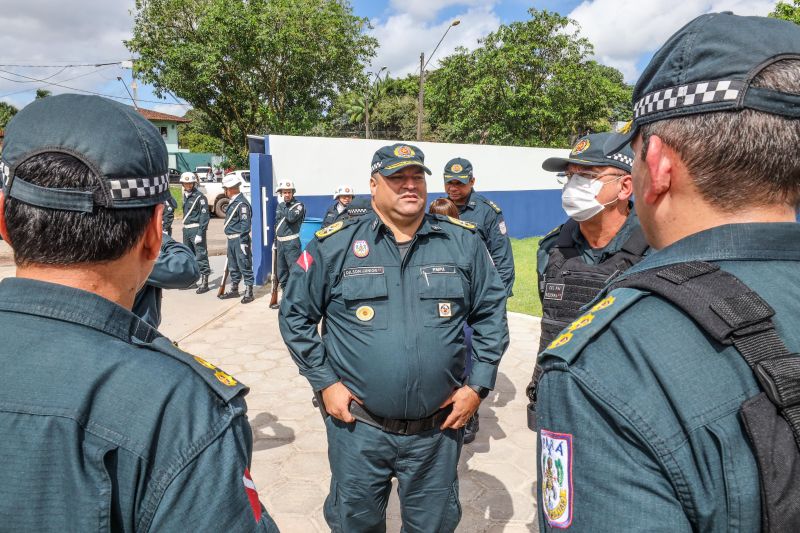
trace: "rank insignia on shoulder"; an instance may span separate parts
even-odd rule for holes
[[[561,529],[567,528],[571,525],[573,514],[573,434],[557,433],[542,429],[540,433],[541,445],[540,470],[542,510],[550,526]]]
[[[335,233],[340,230],[344,227],[344,221],[339,221],[315,232],[315,236],[319,239],[323,239]]]
[[[476,229],[476,225],[472,223],[468,222],[452,217],[446,217],[449,222],[453,224],[473,231]]]
[[[487,200],[487,204],[493,208],[498,214],[502,212],[502,211],[495,203],[490,200]]]

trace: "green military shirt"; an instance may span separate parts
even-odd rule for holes
[[[210,216],[207,200],[204,194],[199,191],[198,187],[194,187],[188,194],[184,193],[183,214],[184,212],[183,224],[183,228],[199,227],[199,233],[205,233],[209,224]]]
[[[538,360],[544,372],[538,387],[537,418],[539,433],[539,524],[542,531],[569,526],[575,531],[665,531],[751,532],[760,530],[760,502],[758,469],[738,415],[741,404],[761,392],[751,371],[734,347],[715,344],[682,311],[660,298],[628,287],[608,293],[552,342]],[[792,223],[726,225],[691,235],[650,256],[624,274],[692,260],[714,262],[743,281],[775,309],[775,327],[790,351],[800,352],[800,332],[795,323],[800,310],[800,225]]]
[[[127,310],[95,294],[60,285],[10,277],[0,283],[0,364],[7,375],[0,392],[0,514],[3,530],[47,532],[170,531],[278,531],[258,500],[249,473],[253,438],[246,417],[245,386],[213,364],[180,351],[171,342]]]
[[[249,236],[251,231],[252,217],[252,209],[244,194],[240,193],[232,199],[227,209],[223,231],[227,236]]]
[[[479,235],[483,239],[507,291],[508,296],[512,296],[515,277],[515,269],[511,243],[507,233],[507,227],[501,210],[496,204],[472,190],[465,204],[459,207],[459,218],[477,224]]]
[[[625,222],[618,232],[606,246],[600,249],[593,249],[587,242],[580,230],[579,226],[576,226],[573,232],[573,241],[577,250],[586,264],[595,265],[601,262],[607,257],[620,251],[632,233],[639,225],[638,219],[632,204]],[[537,272],[540,279],[547,267],[550,253],[557,241],[562,226],[558,226],[541,239],[537,253]],[[651,252],[648,248],[646,255]]]
[[[498,365],[509,341],[505,307],[506,293],[483,242],[475,233],[472,224],[426,214],[403,260],[390,230],[374,213],[360,218],[337,223],[319,231],[292,269],[280,310],[280,331],[300,371],[318,391],[341,380],[375,415],[396,419],[420,419],[435,413],[453,390],[461,386],[465,363],[464,323],[474,328],[471,384],[493,389]],[[321,338],[316,326],[324,317],[324,330]]]

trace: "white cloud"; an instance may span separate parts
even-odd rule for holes
[[[580,24],[582,34],[594,44],[596,57],[601,63],[618,68],[629,82],[635,81],[640,73],[637,67],[640,58],[653,53],[678,29],[699,15],[712,12],[731,11],[739,15],[767,15],[774,7],[774,0],[698,0],[686,1],[664,0],[585,0],[568,15]]]
[[[181,117],[191,108],[187,106],[176,104],[144,104],[139,106],[141,107],[155,111]]]
[[[387,19],[373,21],[374,27],[371,34],[379,40],[380,47],[372,63],[372,71],[386,65],[392,77],[402,77],[409,73],[419,71],[419,54],[424,52],[427,58],[454,19],[460,20],[460,25],[452,27],[427,67],[429,71],[438,66],[438,60],[454,52],[457,47],[462,46],[473,50],[477,45],[478,40],[499,27],[500,19],[493,10],[494,2],[473,2],[438,0],[423,2],[414,0],[406,3],[406,9],[402,12],[391,15]],[[452,18],[438,23],[431,23],[429,14],[437,15],[436,7],[427,9],[423,17],[416,16],[417,6],[434,4],[439,9],[456,4],[476,4]]]
[[[497,1],[475,0],[390,0],[390,6],[397,14],[409,14],[416,20],[431,20],[435,19],[438,13],[443,9],[455,6],[468,6],[472,7],[477,6],[490,7]]]

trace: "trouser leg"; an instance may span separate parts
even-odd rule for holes
[[[328,440],[328,455],[332,475],[330,492],[325,502],[324,513],[327,522],[333,533],[382,533],[386,531],[386,508],[390,492],[394,461],[397,455],[397,448],[391,435],[369,425],[361,423],[346,424],[329,416],[325,421]]]
[[[231,239],[227,241],[227,263],[230,280],[233,285],[238,285],[242,279],[242,274],[239,268],[238,254],[237,251],[240,239]]]
[[[196,258],[197,254],[194,242],[194,237],[196,234],[196,229],[183,229],[183,244],[187,246],[192,252]]]
[[[252,249],[251,240],[250,236],[238,239],[238,246],[236,252],[238,267],[239,272],[244,279],[244,286],[254,286],[254,279],[252,267]]]
[[[396,474],[399,484],[398,490],[403,524],[402,533],[452,533],[456,529],[461,517],[461,508],[458,495],[457,467],[462,444],[463,431],[450,429],[443,431],[437,429],[417,435],[401,437],[402,443],[396,466]]]
[[[288,280],[290,268],[297,260],[301,254],[299,239],[293,239],[295,240],[279,243],[278,251],[279,255],[279,285],[283,290]]]
[[[207,247],[206,233],[204,232],[198,234],[201,235],[202,239],[195,247],[196,251],[196,256],[201,275],[209,275],[211,272],[208,256]]]

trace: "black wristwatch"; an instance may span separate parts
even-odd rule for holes
[[[489,394],[491,391],[491,389],[477,385],[468,384],[469,388],[470,388],[476,392],[481,400],[485,399]]]

